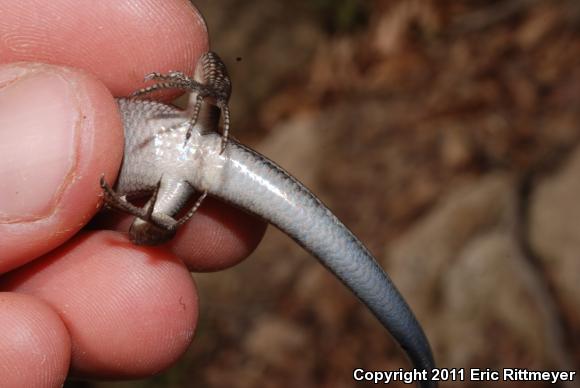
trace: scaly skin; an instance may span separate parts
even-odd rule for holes
[[[156,192],[156,199],[149,203],[152,220],[136,219],[130,231],[131,240],[139,244],[156,244],[169,240],[174,232],[166,227],[195,191],[204,192],[259,216],[281,229],[315,257],[351,290],[374,314],[406,352],[416,369],[430,371],[435,367],[428,341],[412,312],[389,278],[364,246],[333,214],[325,205],[298,181],[265,157],[231,139],[223,146],[222,136],[207,128],[217,128],[220,112],[213,103],[203,103],[194,127],[188,126],[188,113],[158,102],[130,99],[119,99],[119,105],[125,128],[125,155],[116,190],[121,197]],[[420,387],[437,387],[435,382],[419,381]],[[192,133],[187,142],[183,142],[188,132]]]

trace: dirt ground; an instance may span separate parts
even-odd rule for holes
[[[235,87],[231,102],[233,135],[268,156],[306,183],[370,249],[393,277],[426,329],[439,366],[447,368],[527,368],[533,370],[580,370],[580,228],[576,220],[580,219],[580,160],[577,146],[580,135],[580,3],[576,0],[400,0],[382,1],[348,0],[284,1],[194,0],[207,19],[213,48],[226,61]],[[366,385],[352,380],[353,369],[390,370],[409,367],[402,353],[368,311],[309,255],[272,227],[261,245],[246,262],[221,273],[193,274],[200,289],[200,320],[194,343],[182,361],[172,369],[148,380],[122,383],[68,383],[69,387],[348,387]],[[484,381],[445,382],[442,386],[488,386]],[[497,385],[528,386],[528,382],[512,382]],[[556,386],[578,386],[576,381]],[[533,386],[555,386],[547,382]]]

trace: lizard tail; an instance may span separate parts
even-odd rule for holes
[[[216,179],[207,188],[210,194],[249,211],[267,220],[287,234],[314,256],[352,291],[368,307],[404,350],[415,367],[420,370],[426,370],[428,376],[435,366],[429,343],[422,329],[411,310],[388,276],[379,265],[367,249],[334,215],[323,203],[298,181],[271,161],[254,151],[230,139],[225,150],[226,158],[220,174],[225,179]],[[436,383],[428,380],[418,382],[421,387],[437,387]]]

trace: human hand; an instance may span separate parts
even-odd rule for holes
[[[0,275],[0,362],[0,387],[27,386],[42,387],[61,386],[68,373],[93,378],[136,378],[156,373],[168,367],[186,350],[192,339],[197,317],[197,298],[195,288],[188,270],[216,270],[236,264],[253,250],[263,235],[265,224],[239,211],[209,199],[170,244],[162,247],[138,247],[128,242],[125,232],[130,221],[127,217],[100,216],[96,227],[106,229],[80,230],[96,212],[101,201],[99,178],[102,173],[112,179],[116,175],[122,156],[122,128],[113,95],[122,96],[142,87],[143,76],[149,72],[176,69],[192,74],[198,56],[207,50],[207,32],[203,21],[187,0],[103,0],[96,2],[69,0],[26,0],[18,2],[0,0],[0,7],[3,11],[0,29],[0,125]],[[50,63],[54,65],[23,63],[19,61]]]

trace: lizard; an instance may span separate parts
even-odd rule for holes
[[[206,195],[210,195],[260,217],[284,232],[315,257],[363,302],[402,347],[415,368],[430,374],[435,365],[428,340],[410,308],[389,277],[362,243],[326,206],[299,181],[269,159],[228,136],[229,122],[228,103],[231,91],[231,82],[222,60],[214,52],[207,52],[198,60],[193,79],[180,72],[152,73],[144,78],[160,82],[136,92],[128,98],[117,98],[124,127],[125,139],[124,158],[115,189],[110,186],[102,175],[100,183],[108,206],[136,216],[129,230],[129,239],[137,245],[156,245],[169,241],[180,226],[189,220],[200,206]],[[190,94],[186,110],[156,101],[138,98],[148,93],[168,88],[182,89]],[[200,194],[196,202],[183,217],[176,219],[178,213],[196,193]],[[138,195],[148,195],[149,199],[143,207],[137,207],[127,200]],[[437,383],[428,379],[417,381],[420,387],[436,387]],[[219,125],[223,113],[224,127],[220,134]]]

